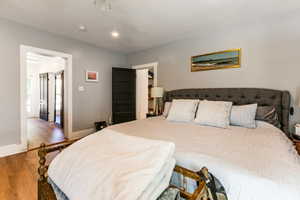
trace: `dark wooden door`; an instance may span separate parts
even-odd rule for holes
[[[54,120],[55,124],[61,128],[63,128],[64,124],[64,71],[60,71],[55,74],[55,94],[54,113]]]
[[[112,71],[112,120],[114,124],[131,121],[136,119],[136,72],[134,69],[118,68],[113,68]]]
[[[48,98],[49,78],[48,73],[44,73],[39,75],[40,79],[40,119],[42,119],[46,121],[48,121],[49,117]]]

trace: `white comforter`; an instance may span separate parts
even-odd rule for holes
[[[268,199],[277,200],[300,200],[300,163],[299,158],[292,144],[280,130],[264,122],[257,122],[259,128],[253,129],[232,126],[228,129],[223,129],[184,123],[176,123],[165,120],[160,117],[143,120],[135,121],[110,127],[110,129],[117,130],[127,134],[148,138],[170,141],[175,143],[176,147],[175,157],[178,164],[196,171],[205,165],[222,182],[226,190],[229,200],[264,200]]]
[[[67,196],[71,200],[155,200],[168,186],[175,163],[173,156],[175,149],[174,143],[161,141],[157,141],[129,136],[117,132],[109,129],[105,129],[100,132],[87,137],[77,142],[66,149],[61,153],[52,161],[48,171],[48,174],[51,179]]]

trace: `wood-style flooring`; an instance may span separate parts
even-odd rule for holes
[[[29,149],[33,149],[39,147],[41,143],[49,144],[58,143],[64,141],[65,141],[63,130],[57,127],[52,123],[36,118],[31,118],[27,120],[28,128],[27,134]]]
[[[0,200],[37,200],[37,184],[38,174],[37,170],[39,165],[38,162],[38,157],[37,153],[38,149],[2,158],[0,158]],[[42,120],[36,119],[29,119],[28,121],[29,135],[28,140],[29,138],[30,147],[33,148],[38,147],[42,142],[48,144],[53,144],[65,142],[69,142],[65,139],[62,130],[47,122]],[[58,152],[54,152],[47,157],[47,162],[51,161]]]
[[[38,149],[30,151],[2,158],[0,158],[0,200],[37,200],[37,188],[38,172],[37,172],[39,165]],[[48,165],[59,152],[54,152],[47,155],[47,160],[46,164]],[[75,140],[70,140],[65,142],[74,142]]]
[[[38,175],[37,171],[38,165],[38,161],[37,150],[11,156],[0,158],[0,200],[37,200],[37,181]]]

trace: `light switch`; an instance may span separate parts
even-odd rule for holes
[[[85,89],[84,86],[79,86],[78,89],[78,91],[82,92],[86,90]]]

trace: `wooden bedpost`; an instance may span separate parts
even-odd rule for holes
[[[74,139],[74,140],[66,142],[67,143],[51,145],[47,146],[43,143],[41,144],[39,149],[38,151],[39,163],[38,172],[39,176],[38,181],[38,200],[57,200],[54,191],[52,187],[48,182],[47,177],[48,166],[46,164],[46,158],[47,154],[52,152],[61,151],[75,142],[79,140],[80,139]],[[54,146],[52,147],[49,146]]]
[[[38,171],[39,177],[39,181],[43,182],[46,181],[46,176],[47,168],[45,164],[46,162],[46,157],[47,153],[46,150],[46,146],[43,142],[40,146],[40,148],[38,152],[39,160],[39,166]]]
[[[39,165],[38,172],[39,176],[38,183],[38,200],[57,200],[54,192],[52,188],[48,182],[47,181],[47,175],[46,175],[48,168],[46,165],[46,157],[47,153],[46,146],[44,143],[42,143],[38,152],[39,160]]]

